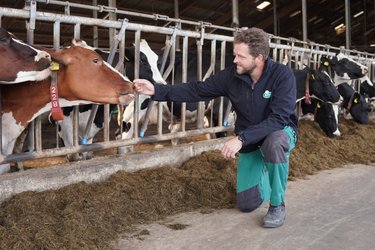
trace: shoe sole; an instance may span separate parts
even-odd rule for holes
[[[279,224],[272,224],[264,223],[263,227],[266,228],[276,228],[281,226],[285,223]]]

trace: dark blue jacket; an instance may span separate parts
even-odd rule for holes
[[[295,111],[296,95],[296,85],[295,78],[292,71],[289,67],[275,62],[271,58],[267,59],[264,71],[261,77],[255,85],[248,74],[244,74],[240,75],[236,73],[235,65],[229,67],[213,75],[203,82],[197,81],[174,85],[155,85],[155,94],[153,99],[159,101],[179,101],[192,102],[209,100],[219,96],[225,96],[229,98],[237,115],[235,126],[235,133],[243,135],[244,141],[243,146],[240,152],[249,152],[257,149],[262,143],[266,136],[275,131],[283,129],[286,126],[291,126],[297,134],[297,116]]]

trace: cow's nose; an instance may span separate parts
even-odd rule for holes
[[[44,51],[38,51],[38,52],[35,58],[35,61],[46,60],[52,61],[51,60],[51,58],[50,54]]]
[[[338,101],[339,102],[337,102],[333,104],[339,105],[343,102],[344,98],[340,95],[340,97]]]

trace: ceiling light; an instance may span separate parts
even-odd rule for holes
[[[375,44],[370,44],[370,47],[375,47]]]
[[[354,19],[355,18],[363,14],[364,12],[365,11],[362,11],[358,12],[358,13],[354,15]]]
[[[342,22],[341,24],[335,27],[336,34],[339,35],[344,32],[345,32],[346,27]]]
[[[269,1],[265,1],[263,2],[256,7],[258,10],[262,10],[271,4]]]
[[[336,31],[345,27],[345,26],[342,22],[341,24],[337,26],[334,28]]]
[[[301,13],[301,11],[299,10],[297,11],[296,11],[289,15],[289,17],[293,17]]]

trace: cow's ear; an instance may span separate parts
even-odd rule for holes
[[[336,56],[332,58],[330,62],[332,63],[330,64],[337,64],[338,62],[338,58]]]
[[[65,58],[63,57],[63,53],[60,51],[54,51],[56,52],[52,52],[50,53],[51,57],[51,60],[56,62],[60,64],[62,66],[64,66],[69,63],[70,59],[69,58]]]
[[[317,106],[316,106],[319,110],[321,108],[320,101],[318,101],[317,104]]]
[[[356,91],[353,95],[353,101],[351,101],[355,104],[358,104],[361,98],[361,95],[357,92]]]
[[[73,40],[72,38],[72,45],[77,46],[88,49],[93,50],[95,50],[95,48],[91,46],[88,45],[85,41],[78,38],[74,38]]]

